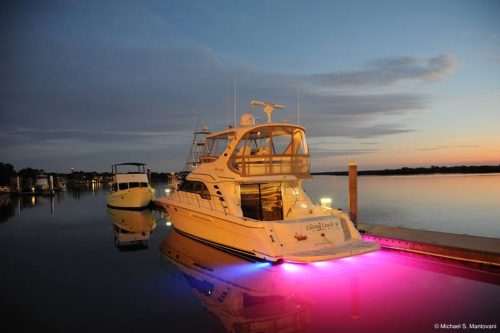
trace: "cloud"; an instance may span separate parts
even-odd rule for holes
[[[445,54],[429,58],[400,56],[370,61],[358,69],[305,75],[265,72],[254,68],[233,66],[212,49],[186,39],[166,20],[139,4],[116,8],[106,3],[87,3],[48,5],[42,3],[23,13],[24,20],[17,19],[21,14],[11,11],[10,17],[2,16],[4,43],[0,44],[0,152],[4,158],[32,163],[36,168],[35,156],[55,165],[71,156],[87,156],[107,160],[130,153],[151,160],[159,160],[157,153],[170,165],[182,166],[184,155],[179,153],[183,148],[187,153],[192,129],[199,119],[199,124],[208,123],[212,129],[222,129],[232,117],[233,80],[237,78],[238,114],[249,111],[249,99],[267,100],[286,104],[289,110],[276,112],[276,118],[294,120],[297,86],[301,87],[301,123],[307,126],[310,137],[374,138],[414,131],[399,120],[401,116],[425,110],[433,102],[434,96],[412,93],[378,93],[370,88],[386,87],[409,81],[433,82],[445,79],[457,69],[454,55]],[[347,150],[337,150],[331,154],[347,153]],[[370,151],[360,149],[358,153]],[[347,95],[344,89],[351,89]]]
[[[500,55],[489,55],[487,56],[488,60],[489,60],[494,63],[500,64]]]
[[[333,157],[344,156],[359,155],[368,154],[380,151],[381,150],[375,149],[341,149],[323,150],[311,149],[311,154],[313,158],[316,157]]]
[[[301,100],[305,103],[314,105],[317,113],[324,114],[349,115],[352,116],[394,114],[400,114],[412,110],[418,110],[425,109],[429,104],[430,96],[415,94],[389,94],[367,95],[362,94],[356,95],[350,95],[332,94],[328,96],[315,96],[311,94],[306,94]]]
[[[330,137],[344,137],[356,139],[371,139],[383,136],[401,134],[413,132],[414,130],[397,123],[393,123],[373,125],[348,125],[331,123],[331,125],[327,126],[321,126],[321,122],[319,121],[308,125],[308,137],[312,138],[329,136]],[[328,120],[322,120],[326,123],[330,123]]]
[[[116,162],[130,160],[144,161],[151,165],[163,165],[163,168],[180,169],[183,165],[184,156],[187,156],[187,149],[192,140],[192,136],[187,131],[177,132],[136,132],[104,131],[79,129],[53,130],[23,129],[10,130],[0,133],[0,142],[7,143],[8,147],[15,147],[15,149],[3,149],[2,158],[12,162],[19,168],[26,166],[52,165],[56,160],[58,170],[66,170],[77,165],[79,169],[96,170],[107,170],[108,166]]]
[[[435,57],[426,59],[425,58],[404,56],[373,60],[366,65],[364,69],[351,71],[324,73],[310,75],[305,77],[306,81],[315,87],[326,88],[366,87],[373,87],[390,86],[404,81],[417,80],[428,82],[442,80],[454,73],[457,67],[457,62],[454,56],[450,54],[442,54]]]
[[[114,142],[131,143],[143,145],[146,150],[148,146],[160,144],[163,141],[185,136],[189,138],[191,137],[183,132],[128,131],[107,131],[87,129],[45,129],[19,128],[4,131],[0,134],[0,138],[4,141],[14,142],[18,139],[18,143],[33,142],[35,141],[39,143],[62,139],[73,140],[79,140],[91,143],[101,143]]]
[[[453,146],[445,145],[440,145],[436,146],[430,147],[424,147],[417,150],[424,151],[445,150],[450,149],[475,149],[480,147],[481,146],[473,145],[451,145]]]

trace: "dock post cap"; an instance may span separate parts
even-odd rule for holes
[[[349,162],[349,166],[357,166],[357,163],[355,162]]]

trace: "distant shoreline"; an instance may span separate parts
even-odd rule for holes
[[[450,174],[485,174],[500,173],[500,165],[493,166],[489,165],[484,165],[480,166],[452,166],[448,167],[444,166],[418,167],[414,168],[406,167],[395,169],[373,170],[362,170],[357,172],[359,176],[367,175],[380,176],[390,176],[397,175],[401,176],[410,175]],[[76,179],[80,180],[85,179],[96,179],[96,177],[111,178],[111,172],[99,172],[93,171],[89,172],[83,171],[76,171],[68,173],[53,172],[30,168],[26,168],[16,172],[11,164],[0,163],[0,185],[9,185],[12,177],[18,176],[32,178],[39,174],[43,174],[66,177],[69,180]],[[311,172],[311,175],[347,176],[349,171],[327,171],[325,172]],[[153,180],[166,179],[170,176],[170,172],[158,172],[152,171],[151,176]]]
[[[427,168],[423,167],[413,168],[405,167],[397,169],[369,170],[358,171],[358,175],[362,176],[365,175],[386,176],[399,175],[417,175],[440,174],[475,174],[496,173],[500,173],[500,165],[495,166],[453,166],[449,167],[439,166],[432,166]],[[349,171],[331,171],[329,172],[311,172],[311,175],[326,175],[347,176]]]

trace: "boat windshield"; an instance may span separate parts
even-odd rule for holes
[[[233,131],[228,133],[223,133],[219,135],[207,138],[204,151],[199,155],[200,162],[205,162],[203,163],[211,162],[217,159],[224,151],[226,149],[233,138]]]
[[[239,174],[243,176],[274,175],[285,175],[290,174],[298,176],[309,176],[309,154],[304,132],[302,128],[291,126],[278,126],[274,125],[260,127],[246,133],[239,142],[230,160],[230,167]]]

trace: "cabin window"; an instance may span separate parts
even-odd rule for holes
[[[267,155],[271,154],[271,139],[270,141],[271,136],[269,130],[258,130],[260,131],[252,132],[248,133],[245,148],[244,146],[244,151],[242,155],[248,155],[248,151],[252,155]],[[246,152],[245,150],[246,147]]]
[[[193,183],[192,187],[193,185],[193,192],[196,193],[200,193],[203,186],[203,183],[199,182],[191,182]]]
[[[128,189],[128,183],[119,183],[119,190],[124,190]]]
[[[243,184],[240,186],[241,200],[241,207],[243,214],[243,216],[257,220],[268,221],[275,221],[283,219],[282,199],[281,190],[281,183],[267,183],[265,184]]]
[[[251,218],[257,220],[261,220],[261,209],[260,192],[260,188],[258,184],[244,184],[246,185],[241,185],[240,189],[241,197],[241,207],[244,218],[245,217]]]
[[[118,184],[114,183],[112,185],[112,191],[115,191],[116,193],[117,189],[117,185]]]
[[[272,154],[286,154],[291,152],[293,140],[292,141],[291,129],[287,128],[282,129],[278,128],[273,130],[272,143]]]
[[[203,188],[201,189],[200,193],[199,193],[202,198],[208,200],[212,199],[211,198],[211,196],[209,192],[207,187],[203,184]]]
[[[148,183],[146,182],[140,182],[140,187],[148,187]]]
[[[219,156],[223,154],[223,153],[229,145],[234,136],[234,132],[229,132],[208,138],[207,139],[204,148],[203,152],[200,154],[199,159],[203,163],[215,161]]]
[[[189,181],[187,180],[183,182],[179,188],[179,191],[181,191],[193,193],[200,195],[202,199],[210,200],[211,196],[207,187],[203,182],[195,181]]]
[[[228,139],[229,138],[226,137],[222,138],[218,138],[208,139],[207,142],[207,150],[208,154],[206,155],[213,157],[219,157],[224,151],[227,148],[228,144]]]
[[[185,180],[180,186],[178,190],[180,191],[189,192],[193,192],[194,182]]]
[[[130,182],[129,184],[129,188],[134,188],[139,187],[139,182]]]

